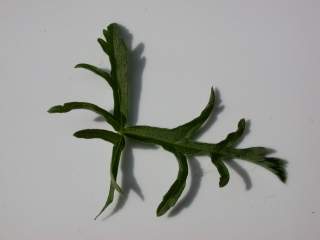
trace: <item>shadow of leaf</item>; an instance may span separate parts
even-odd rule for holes
[[[231,161],[225,161],[226,164],[231,168],[238,174],[240,175],[245,185],[245,189],[248,190],[250,190],[252,187],[252,182],[250,177],[248,173],[243,167],[233,160],[229,160]]]

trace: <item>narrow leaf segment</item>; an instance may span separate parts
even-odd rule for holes
[[[52,107],[47,111],[50,113],[64,113],[68,112],[72,110],[80,109],[92,111],[96,113],[105,119],[107,123],[109,123],[115,130],[119,130],[120,126],[118,122],[111,113],[110,113],[102,108],[90,103],[84,102],[69,102],[62,105],[57,105]]]
[[[157,210],[157,216],[161,216],[167,212],[170,208],[174,206],[182,193],[185,187],[188,174],[188,166],[186,157],[181,153],[174,151],[173,151],[178,161],[179,165],[179,169],[177,178],[168,191],[164,196],[162,201],[158,207]]]

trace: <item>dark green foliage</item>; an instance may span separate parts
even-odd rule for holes
[[[105,204],[101,210],[95,218],[96,219],[100,216],[107,207],[113,202],[114,194],[115,190],[116,190],[121,193],[122,191],[121,189],[116,182],[119,164],[120,159],[122,150],[124,149],[125,143],[124,137],[121,137],[119,141],[114,145],[113,149],[111,162],[110,171],[111,178],[110,183],[108,195]]]
[[[107,30],[103,30],[103,34],[106,40],[99,38],[98,41],[104,51],[109,57],[111,65],[111,73],[112,81],[115,86],[114,91],[115,110],[115,117],[119,120],[122,127],[126,124],[128,112],[128,81],[127,83],[128,75],[128,51],[126,46],[123,40],[120,36],[120,30],[119,26],[115,23],[108,25]]]
[[[245,128],[245,120],[243,119],[241,119],[238,124],[238,128],[236,131],[229,134],[228,135],[225,139],[217,144],[219,148],[224,149],[222,148],[228,147],[232,147],[236,145],[242,136],[244,132]]]
[[[212,162],[216,167],[220,175],[219,187],[223,187],[228,184],[230,178],[228,169],[221,159],[218,156],[220,155],[216,154],[212,154],[211,156],[211,160]]]
[[[170,208],[174,206],[182,193],[185,187],[188,174],[188,166],[186,157],[182,154],[173,150],[173,152],[178,160],[179,168],[178,174],[177,178],[168,191],[164,196],[162,201],[159,205],[157,209],[157,216],[161,216],[167,212]]]
[[[57,105],[52,107],[47,111],[50,113],[64,113],[77,109],[83,109],[92,111],[103,117],[115,130],[119,130],[120,126],[118,122],[111,113],[93,104],[84,102],[68,102],[70,103],[66,103],[63,105]]]
[[[86,130],[81,130],[74,133],[74,136],[78,138],[91,139],[102,139],[111,143],[116,144],[119,142],[122,137],[122,136],[113,132],[107,130],[97,129],[84,129]]]
[[[114,101],[114,111],[111,113],[93,104],[84,102],[71,102],[51,107],[48,111],[50,113],[64,113],[76,109],[84,109],[92,111],[100,115],[113,127],[116,132],[100,129],[87,129],[76,132],[74,136],[78,138],[91,139],[101,139],[113,144],[112,158],[110,164],[110,184],[106,202],[96,218],[101,215],[104,211],[113,201],[115,191],[122,192],[121,188],[116,181],[122,152],[125,147],[125,137],[133,138],[143,142],[159,145],[169,152],[174,154],[178,162],[179,168],[177,178],[164,196],[157,209],[157,216],[161,216],[176,204],[185,187],[188,174],[188,168],[187,157],[201,155],[205,155],[210,157],[220,176],[219,186],[223,187],[227,185],[229,181],[229,172],[225,162],[234,159],[239,159],[248,161],[254,163],[263,167],[275,174],[282,182],[286,182],[286,161],[269,156],[273,150],[263,147],[236,148],[236,145],[240,142],[244,135],[246,122],[243,118],[239,121],[237,130],[228,134],[225,139],[215,144],[202,142],[194,140],[194,137],[210,116],[214,108],[215,96],[213,88],[211,88],[209,101],[198,117],[173,129],[148,126],[127,126],[128,112],[128,50],[123,40],[120,35],[120,27],[114,23],[108,26],[106,30],[103,30],[103,35],[105,39],[99,38],[98,42],[108,57],[111,64],[111,72],[102,69],[89,64],[82,63],[75,66],[77,68],[81,68],[86,69],[98,75],[108,82],[112,89]]]

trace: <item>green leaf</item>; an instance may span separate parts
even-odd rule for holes
[[[180,152],[192,155],[209,155],[221,161],[224,159],[227,160],[237,158],[253,162],[262,165],[266,155],[272,152],[270,149],[262,147],[256,147],[241,149],[235,149],[233,146],[240,140],[245,128],[245,120],[241,119],[238,124],[238,130],[229,134],[226,139],[222,141],[218,144],[214,144],[199,142],[188,140],[179,141],[174,131],[169,129],[146,126],[135,126],[124,128],[121,132],[127,136],[144,142],[156,144],[163,146],[170,146]],[[277,174],[277,175],[283,182],[285,167],[280,162],[275,162],[273,166],[269,166],[269,170]],[[275,164],[280,163],[280,167]],[[223,178],[224,182],[227,178]]]
[[[110,142],[114,144],[117,144],[121,139],[122,138],[121,135],[115,133],[107,130],[97,129],[83,129],[85,130],[81,130],[74,133],[74,136],[78,138],[91,139],[101,139]]]
[[[111,46],[111,44],[100,38],[97,39],[99,40],[97,40],[104,52],[110,57],[111,57],[113,52]]]
[[[175,205],[182,193],[185,187],[188,174],[188,165],[186,156],[203,155],[210,156],[212,162],[217,169],[220,175],[219,186],[223,188],[229,181],[230,176],[225,161],[236,158],[254,163],[263,167],[275,174],[281,181],[285,182],[287,178],[286,165],[286,161],[281,159],[267,156],[271,153],[270,149],[262,147],[253,147],[241,149],[236,148],[237,143],[240,141],[244,134],[246,122],[243,118],[238,122],[238,126],[237,130],[228,134],[226,138],[216,144],[197,141],[193,140],[195,135],[208,119],[214,108],[215,95],[212,87],[210,97],[206,106],[196,118],[184,124],[172,129],[147,126],[127,126],[128,112],[128,50],[126,45],[120,35],[120,26],[113,22],[102,32],[105,39],[99,38],[98,41],[103,51],[108,55],[111,66],[111,70],[110,74],[105,70],[89,64],[83,63],[74,66],[77,68],[82,68],[90,71],[104,78],[112,88],[114,101],[114,110],[112,114],[101,108],[93,104],[84,102],[71,102],[60,105],[54,106],[47,111],[50,113],[64,113],[76,109],[84,109],[92,111],[104,117],[106,121],[111,124],[117,133],[101,129],[87,129],[76,132],[74,136],[79,138],[92,139],[96,138],[105,140],[114,144],[110,166],[110,184],[106,202],[101,210],[95,219],[113,202],[115,191],[121,192],[121,188],[117,183],[117,176],[121,154],[125,146],[125,137],[133,138],[146,143],[150,143],[159,145],[176,156],[179,164],[179,171],[176,179],[168,191],[164,196],[157,209],[157,216],[161,216],[167,212],[171,207]]]
[[[125,144],[125,141],[123,137],[121,137],[118,143],[113,147],[112,158],[110,169],[111,181],[108,194],[107,199],[103,207],[100,212],[99,212],[95,218],[96,219],[103,213],[108,206],[112,203],[114,198],[114,194],[115,190],[118,190],[120,192],[121,192],[121,188],[119,186],[116,182],[117,175],[119,166],[120,156],[121,158],[121,153],[124,148]]]
[[[90,71],[100,76],[105,79],[112,88],[113,89],[115,88],[114,83],[113,84],[112,79],[109,73],[103,69],[97,67],[89,64],[84,63],[80,63],[75,66],[75,68],[82,68]]]
[[[263,167],[275,174],[282,182],[286,182],[287,177],[287,173],[285,168],[287,163],[286,161],[278,158],[270,157],[266,156],[272,152],[272,150],[267,148],[261,147],[251,147],[253,148],[240,149],[236,149],[232,151],[234,157],[243,160],[245,160]]]
[[[113,151],[111,164],[110,168],[111,184],[114,188],[116,190],[120,193],[122,192],[121,188],[117,183],[116,181],[119,164],[121,153],[125,145],[125,141],[123,137],[121,137],[118,143],[113,147]]]
[[[113,116],[113,115],[108,112],[102,108],[96,105],[90,103],[84,102],[69,102],[62,105],[57,105],[52,107],[47,111],[50,113],[64,113],[68,112],[72,110],[80,109],[89,110],[94,112],[103,117],[108,123],[112,125],[113,128],[117,130],[120,127],[119,124]]]
[[[231,147],[237,144],[238,142],[241,138],[245,130],[245,119],[241,119],[238,123],[238,128],[236,131],[231,133],[227,135],[226,139],[218,143],[218,147],[221,148],[227,147]]]
[[[211,88],[209,101],[206,106],[198,117],[194,118],[193,120],[186,123],[173,129],[175,135],[179,136],[179,138],[190,138],[195,134],[206,121],[212,112],[214,105],[215,97],[213,88]]]
[[[213,144],[190,141],[189,140],[179,141],[174,131],[169,129],[146,126],[136,126],[128,127],[122,130],[123,134],[141,141],[156,144],[163,146],[168,145],[185,154],[196,155],[209,155],[217,159],[217,165],[224,159],[229,160],[229,159],[238,158],[256,163],[266,167],[264,163],[266,155],[272,152],[270,149],[262,147],[255,147],[243,149],[236,149],[232,147],[239,141],[242,136],[245,129],[245,120],[241,119],[238,124],[238,128],[236,131],[229,134],[226,139],[217,144]],[[273,164],[267,168],[278,176],[283,182],[285,178],[285,165],[280,161],[273,161]],[[223,181],[227,181],[227,177],[224,177],[221,184],[226,183]]]
[[[227,167],[226,166],[220,158],[215,155],[212,154],[211,156],[211,160],[212,162],[216,167],[220,175],[219,186],[219,187],[223,187],[228,184],[230,176],[229,177],[229,172]]]
[[[179,169],[177,178],[168,191],[164,196],[162,201],[159,205],[157,209],[157,216],[161,216],[167,212],[172,206],[174,206],[181,195],[185,187],[188,174],[188,166],[186,157],[181,153],[174,151],[174,153],[178,161],[179,165]]]
[[[115,92],[117,92],[115,100],[115,114],[116,118],[120,119],[121,124],[122,128],[126,123],[128,116],[128,50],[126,45],[120,35],[120,27],[115,23],[108,25],[107,30],[102,31],[105,37],[106,37],[106,41],[100,38],[99,37],[98,41],[104,51],[109,57],[111,65],[111,75],[112,79],[116,84]]]

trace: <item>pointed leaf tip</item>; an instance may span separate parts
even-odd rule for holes
[[[83,138],[84,136],[82,131],[81,130],[76,132],[72,135],[75,137],[79,138]]]
[[[266,157],[265,160],[264,167],[265,167],[275,174],[280,180],[281,182],[286,183],[287,179],[287,173],[286,169],[287,161],[286,161],[282,159],[271,157]]]
[[[59,105],[57,105],[52,107],[46,112],[51,113],[62,113],[63,111],[63,106]]]
[[[246,122],[247,121],[243,118],[241,119],[240,120],[238,124],[238,128],[245,128]]]
[[[211,156],[211,160],[212,162],[216,167],[220,175],[219,183],[219,187],[221,188],[227,185],[229,181],[230,177],[228,169],[224,163],[219,157],[220,156],[212,155]]]
[[[163,208],[158,207],[156,212],[156,216],[159,217],[160,217],[165,214],[167,210]]]
[[[99,129],[85,129],[75,132],[73,135],[78,138],[91,139],[101,139],[110,142],[114,144],[117,144],[121,138],[121,135],[118,134],[107,130]]]

